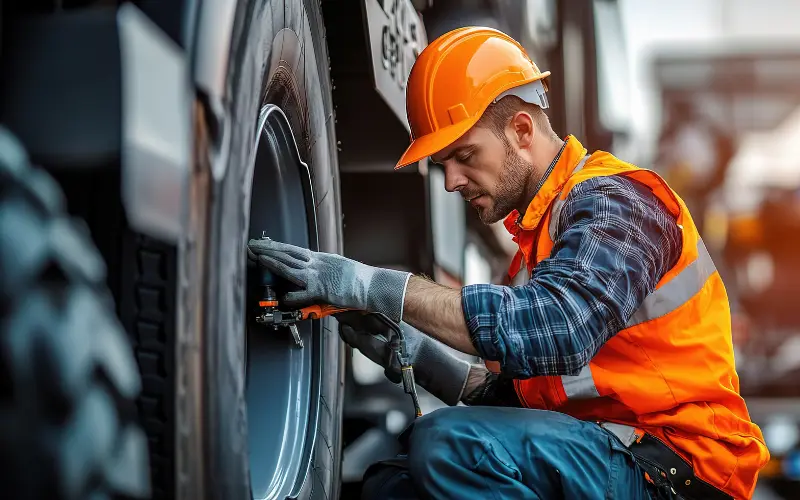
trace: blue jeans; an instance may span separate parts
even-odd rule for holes
[[[403,500],[435,498],[477,499],[620,499],[631,500],[661,498],[663,494],[644,478],[644,473],[626,447],[612,434],[595,423],[582,421],[561,413],[530,409],[487,407],[451,407],[435,411],[418,419],[401,437],[406,453],[395,460],[393,465],[373,466],[365,476],[362,498],[372,500],[382,499]]]

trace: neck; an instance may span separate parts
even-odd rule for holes
[[[526,185],[524,195],[521,199],[517,210],[523,217],[531,202],[538,192],[558,159],[565,143],[560,138],[558,141],[546,139],[542,144],[531,149],[536,153],[532,161],[533,169],[532,173]]]

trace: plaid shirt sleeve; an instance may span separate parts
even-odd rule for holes
[[[482,284],[465,286],[462,290],[462,307],[473,345],[484,359],[498,361],[505,376],[521,379],[544,375],[577,375],[607,341],[620,330],[665,273],[674,265],[681,253],[681,233],[675,219],[662,202],[645,186],[633,180],[619,176],[600,176],[581,182],[571,190],[563,206],[559,223],[561,234],[557,236],[551,255],[536,266],[528,283],[517,287]]]

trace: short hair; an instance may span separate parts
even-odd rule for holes
[[[546,135],[551,140],[559,142],[560,138],[553,130],[548,117],[544,110],[537,105],[529,103],[514,95],[510,95],[502,98],[497,102],[489,105],[477,123],[477,125],[485,127],[490,130],[502,140],[506,140],[505,132],[505,128],[516,113],[520,111],[525,111],[530,114],[537,129]]]

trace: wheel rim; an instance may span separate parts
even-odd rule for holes
[[[254,499],[285,498],[297,491],[308,472],[317,413],[315,393],[319,393],[319,321],[305,321],[297,324],[305,348],[295,347],[288,329],[271,330],[257,325],[248,318],[247,345],[247,378],[248,436],[251,488]],[[318,246],[312,185],[308,168],[300,158],[292,131],[285,114],[277,106],[269,104],[260,111],[250,206],[249,238],[260,238],[263,231],[272,239],[316,250]]]

